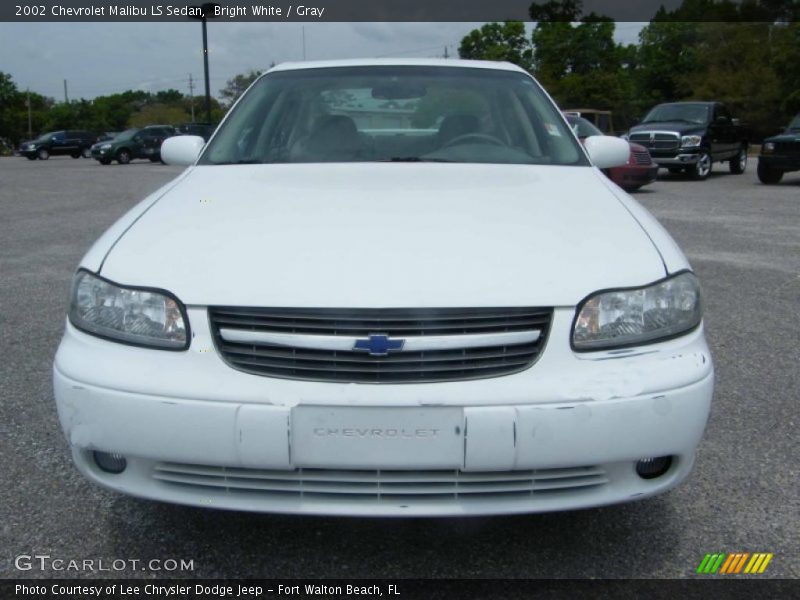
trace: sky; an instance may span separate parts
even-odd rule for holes
[[[65,78],[70,99],[87,98],[134,89],[154,92],[172,88],[188,94],[190,73],[194,81],[196,95],[203,94],[203,72],[201,26],[196,20],[183,23],[166,22],[162,23],[0,23],[0,70],[10,74],[18,87],[63,100]],[[461,38],[482,23],[299,23],[241,22],[209,21],[208,28],[211,93],[216,96],[229,78],[252,69],[267,69],[272,62],[298,61],[305,60],[389,57],[443,57],[446,46],[449,56],[456,57]],[[617,23],[616,39],[624,43],[635,43],[643,23]]]

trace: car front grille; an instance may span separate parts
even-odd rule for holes
[[[785,141],[781,142],[775,142],[775,149],[774,153],[777,154],[793,156],[800,156],[800,141]]]
[[[648,151],[632,151],[633,159],[634,164],[639,165],[648,165],[652,164],[651,156]]]
[[[677,150],[680,146],[680,137],[678,134],[669,132],[657,132],[651,135],[650,131],[649,132],[633,133],[629,135],[629,141],[639,144],[645,147],[650,151],[668,151]]]
[[[217,350],[225,361],[234,368],[264,376],[331,382],[402,383],[449,381],[493,377],[517,372],[532,365],[544,347],[552,318],[553,308],[446,308],[424,309],[318,309],[209,307],[209,319]],[[409,344],[401,350],[378,356],[354,349],[352,340],[368,338],[375,335],[387,336],[390,340],[425,341],[433,337],[446,338],[447,348],[417,351]]]
[[[603,486],[611,480],[601,467],[595,466],[492,472],[466,472],[457,470],[348,470],[314,469],[274,470],[197,465],[161,462],[153,467],[152,478],[165,484],[199,490],[225,490],[228,494],[257,495],[265,498],[294,496],[299,499],[346,499],[404,501],[418,499],[427,501],[441,499],[479,500],[486,497],[499,498],[528,497],[545,493],[572,492]]]

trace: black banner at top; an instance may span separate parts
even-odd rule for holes
[[[640,22],[652,20],[660,11],[672,12],[674,20],[693,21],[796,21],[800,16],[800,0],[452,0],[298,0],[219,0],[214,3],[205,3],[201,0],[186,1],[134,0],[3,0],[0,4],[0,22],[183,21],[192,18],[205,18],[219,21],[258,22],[358,22],[420,22],[424,21],[465,22],[518,20],[525,21],[549,20],[576,21],[591,15],[604,16],[619,22]]]

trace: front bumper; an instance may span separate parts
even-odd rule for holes
[[[677,155],[660,156],[651,152],[651,158],[656,164],[663,167],[676,166],[686,166],[696,164],[699,159],[699,150],[692,151],[686,150],[681,150]]]
[[[59,416],[79,470],[98,484],[130,495],[179,503],[230,509],[290,513],[389,516],[506,514],[582,508],[632,500],[664,492],[688,476],[708,416],[713,388],[713,367],[701,328],[679,339],[633,351],[577,355],[560,342],[571,325],[572,310],[556,309],[549,345],[533,368],[513,375],[474,381],[405,385],[337,384],[272,379],[238,372],[225,365],[213,349],[202,309],[189,309],[195,336],[188,352],[170,353],[118,345],[85,335],[68,325],[54,365],[54,387]],[[645,480],[635,474],[635,464],[640,458],[674,456],[672,468],[660,478]],[[125,455],[129,467],[118,476],[101,471],[93,460],[92,449]]]
[[[800,156],[772,155],[759,155],[759,164],[763,164],[770,168],[786,172],[800,170]]]
[[[649,165],[629,165],[622,167],[618,167],[609,169],[609,178],[621,187],[625,188],[634,187],[638,187],[650,184],[656,180],[659,167],[658,163]]]

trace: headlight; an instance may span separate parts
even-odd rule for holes
[[[109,149],[111,148],[111,144],[103,144],[99,146],[100,149],[105,150]]]
[[[700,145],[702,140],[702,136],[698,135],[686,135],[681,137],[681,147],[695,147]]]
[[[182,350],[188,348],[188,322],[182,304],[174,297],[163,291],[140,288],[122,287],[85,271],[78,271],[73,282],[69,315],[70,322],[79,329],[91,334],[125,343],[163,349]]]
[[[573,328],[572,345],[576,351],[598,350],[651,343],[677,336],[694,328],[700,323],[702,316],[702,306],[699,285],[695,275],[687,271],[642,288],[605,291],[592,295],[580,304]]]
[[[775,148],[775,143],[773,142],[767,142],[762,145],[762,153],[765,154],[770,154],[774,152]]]

